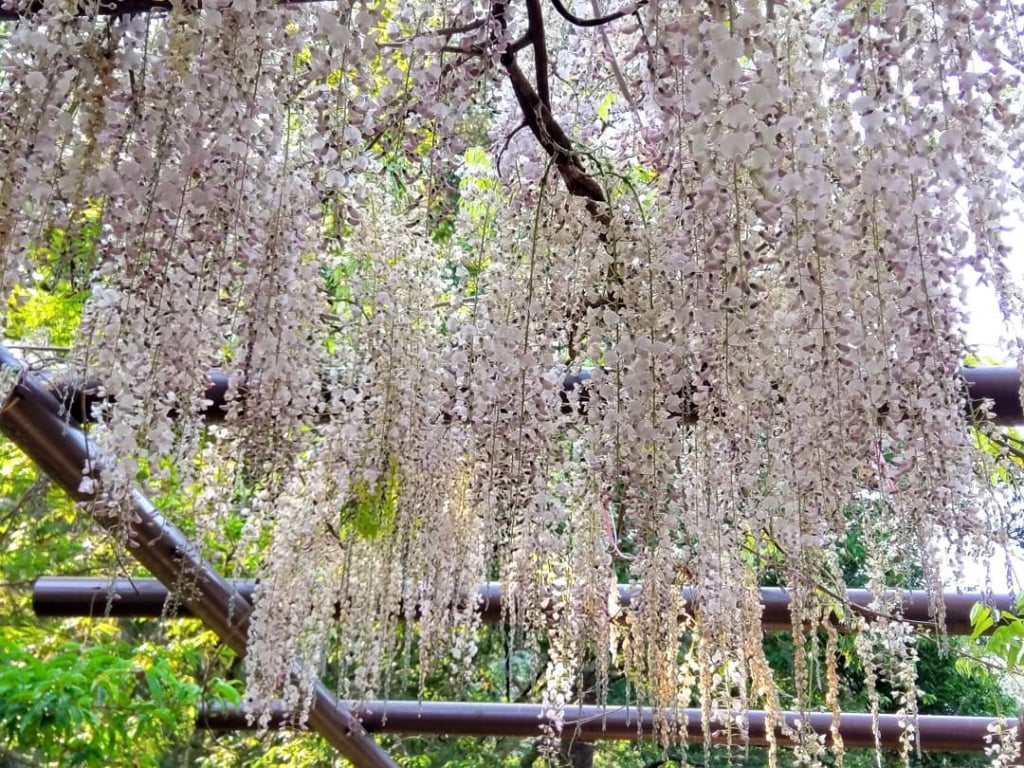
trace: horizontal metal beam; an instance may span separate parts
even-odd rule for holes
[[[991,401],[992,423],[999,426],[1010,426],[1024,423],[1024,410],[1019,399],[1020,373],[1015,367],[964,367],[959,372],[967,390],[966,406],[972,414],[987,401]],[[79,424],[91,422],[94,407],[108,400],[99,381],[92,381],[80,386],[71,386],[64,382],[51,383],[52,392],[63,404],[66,413]],[[209,403],[203,413],[205,419],[210,422],[223,421],[231,405],[229,401],[229,377],[223,371],[213,370],[207,373],[207,387],[203,396]],[[591,375],[585,370],[563,378],[562,400],[564,411],[570,413],[577,408],[584,410],[589,406],[590,396],[588,384]],[[676,416],[686,422],[695,422],[698,408],[692,404]],[[244,406],[247,393],[242,385],[230,393],[236,406]],[[331,394],[325,386],[323,393],[324,400],[329,402]]]
[[[171,0],[104,0],[95,5],[80,3],[75,14],[84,17],[104,17],[128,15],[151,12],[168,13],[174,8]],[[13,9],[0,8],[0,21],[15,21],[23,18],[28,19],[40,13],[43,7],[41,0],[33,0],[19,3],[15,0]],[[186,0],[181,6],[184,10],[202,10],[203,2]],[[323,1],[321,0],[277,0],[281,4],[299,4]],[[223,4],[214,2],[215,7]]]
[[[350,709],[370,733],[520,737],[539,737],[548,723],[548,706],[523,704],[398,701],[348,702]],[[656,712],[650,708],[629,707],[567,706],[562,737],[586,740],[641,740],[653,738]],[[992,728],[1018,729],[1018,718],[923,715],[911,720],[921,751],[981,752],[987,747]],[[838,731],[846,748],[900,750],[904,719],[898,716],[843,713],[840,717]],[[746,743],[760,747],[768,743],[770,717],[763,711],[748,712],[746,735],[742,737],[734,722],[715,716],[710,725],[713,743]],[[224,705],[201,705],[196,722],[199,728],[215,730],[251,730],[243,709]],[[781,713],[782,722],[793,729],[801,722],[832,744],[833,714],[788,712]],[[705,734],[701,709],[666,710],[661,717],[670,724],[681,723],[690,742],[702,743]],[[291,727],[289,712],[280,706],[272,710],[271,728]],[[778,723],[772,729],[779,746],[793,746],[793,742],[786,736]],[[877,724],[878,741],[873,733]]]
[[[1001,426],[1012,426],[1024,423],[1024,409],[1021,402],[1021,373],[1016,367],[963,367],[960,371],[960,376],[966,384],[968,393],[968,407],[972,412],[980,407],[986,401],[990,401],[994,424]]]
[[[171,593],[159,581],[152,579],[112,579],[81,577],[46,576],[38,578],[33,585],[33,608],[38,617],[97,617],[165,618],[191,616],[187,605],[171,597]],[[974,592],[956,593],[942,594],[946,618],[946,631],[950,634],[971,634],[970,611],[980,601],[999,610],[1013,611],[1014,601],[1011,595]],[[791,629],[788,592],[780,588],[761,588],[762,628],[773,631]],[[901,606],[900,616],[905,620],[931,628],[936,626],[931,610],[931,596],[925,591],[905,591],[900,594]],[[503,618],[502,589],[500,583],[490,582],[479,586],[475,603],[484,623],[500,623]],[[853,589],[846,592],[845,599],[850,611],[860,611],[870,619],[874,616],[867,610],[874,596],[869,590]],[[640,594],[639,588],[619,585],[619,604],[627,610]],[[238,579],[230,584],[246,601],[251,601],[256,582]],[[683,597],[687,604],[700,606],[700,592],[692,588],[683,588]]]
[[[135,491],[130,498],[131,510],[123,513],[111,511],[83,480],[83,470],[101,460],[92,451],[85,435],[66,421],[58,402],[39,377],[27,370],[7,349],[0,345],[0,430],[103,526],[128,538],[131,554],[166,586],[189,584],[188,594],[181,597],[184,604],[240,656],[245,654],[252,605],[200,553],[184,534],[166,519],[141,492]],[[308,722],[355,765],[370,768],[392,768],[396,765],[324,686],[318,682]]]

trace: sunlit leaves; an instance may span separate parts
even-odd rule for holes
[[[112,642],[85,648],[72,642],[41,657],[21,650],[12,631],[7,629],[0,639],[0,731],[8,745],[65,765],[92,765],[103,761],[104,757],[135,751],[139,765],[159,766],[162,748],[190,728],[189,718],[200,692],[197,685],[181,681],[164,660],[134,654],[125,645]]]
[[[396,458],[391,457],[382,475],[372,485],[362,478],[356,480],[351,489],[352,498],[342,507],[341,522],[341,530],[343,534],[352,529],[360,536],[372,539],[387,535],[391,532],[394,525],[398,502],[400,477]]]

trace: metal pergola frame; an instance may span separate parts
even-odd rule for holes
[[[1020,373],[1016,368],[1005,366],[977,367],[964,366],[959,369],[957,377],[963,384],[965,410],[971,415],[987,411],[986,421],[995,426],[1013,426],[1024,422],[1024,413],[1019,397],[1021,381]],[[102,382],[93,380],[76,384],[58,380],[53,382],[47,381],[47,388],[61,403],[63,411],[73,423],[86,424],[94,422],[95,408],[113,399],[104,390]],[[202,396],[208,404],[202,414],[207,422],[215,423],[223,421],[233,408],[239,412],[243,411],[248,393],[245,382],[237,383],[233,392],[229,392],[230,385],[228,373],[213,368],[206,373],[207,386]],[[591,370],[584,369],[564,376],[561,386],[561,400],[563,412],[570,413],[577,409],[584,409],[589,406]],[[690,402],[677,417],[688,423],[696,423],[698,407]],[[322,389],[322,398],[327,405],[332,397],[326,380]],[[315,421],[321,417],[311,413],[310,420]]]
[[[165,519],[140,490],[133,493],[134,516],[127,522],[131,553],[158,581],[134,580],[128,585],[103,579],[73,584],[62,578],[38,580],[34,598],[41,616],[69,610],[72,602],[90,615],[98,615],[98,591],[102,585],[104,607],[109,603],[112,615],[129,615],[119,610],[161,612],[169,594],[186,578],[190,588],[178,597],[182,613],[198,618],[238,654],[244,656],[251,610],[251,583],[227,581],[197,550],[178,528]],[[546,714],[539,705],[452,702],[341,702],[319,683],[307,724],[357,766],[372,768],[396,765],[369,733],[434,733],[478,735],[541,736]],[[0,345],[0,381],[13,382],[0,407],[0,430],[105,528],[125,525],[121,516],[111,514],[83,483],[83,469],[98,460],[67,403],[81,403],[76,415],[84,421],[99,393],[97,389],[59,390],[57,394],[45,377],[30,371],[4,347]],[[711,734],[713,741],[765,744],[771,727],[776,744],[789,744],[782,722],[792,727],[797,721],[832,740],[837,734],[848,747],[898,748],[906,723],[894,715],[841,714],[834,733],[832,713],[780,713],[781,723],[770,713],[751,711],[741,732],[727,719],[712,720],[706,730],[698,709],[657,713],[649,708],[570,707],[566,711],[566,732],[582,739],[639,739],[652,737],[657,721],[673,723],[695,739]],[[979,750],[986,747],[985,736],[994,727],[1017,732],[1018,719],[920,716],[912,721],[921,750]],[[1024,418],[1018,396],[1019,377],[1015,369],[966,368],[961,371],[969,396],[964,402],[971,410],[985,400],[995,403],[996,424],[1020,423]],[[951,631],[967,631],[969,608],[980,598],[1009,608],[1009,596],[944,595]],[[197,726],[207,728],[248,728],[248,723],[242,710],[208,706],[201,709]],[[766,629],[788,627],[788,599],[783,591],[764,590]],[[904,597],[904,615],[911,620],[932,623],[926,594],[908,592]],[[499,584],[481,586],[484,617],[493,620],[501,614]],[[214,403],[207,415],[214,420],[223,412],[228,387],[214,374],[207,395]],[[871,596],[852,590],[847,597],[853,605],[865,605]],[[277,724],[288,727],[291,715],[279,708],[273,713]],[[624,586],[620,596],[627,605],[635,594]],[[570,388],[587,386],[579,376],[566,384]],[[58,609],[55,596],[70,604]]]
[[[44,377],[27,371],[11,353],[0,345],[0,373],[15,377],[12,390],[0,392],[0,427],[38,466],[107,528],[122,530],[126,523],[132,554],[168,591],[185,581],[190,588],[177,597],[184,612],[201,620],[238,654],[244,656],[252,607],[245,585],[225,580],[182,533],[170,523],[140,490],[132,494],[133,516],[112,515],[83,483],[83,468],[103,457],[95,456],[80,425],[89,421],[102,390],[99,386],[51,387]],[[317,685],[308,724],[357,766],[392,766],[396,764],[367,732],[420,732],[538,736],[545,722],[543,710],[533,705],[418,702],[338,702],[322,684]],[[523,119],[567,183],[570,193],[588,200],[588,207],[604,199],[599,185],[586,174],[569,141],[549,111],[523,110]],[[1018,372],[1011,368],[964,368],[959,373],[965,384],[965,406],[972,411],[983,400],[992,400],[995,425],[1010,425],[1022,421]],[[587,738],[639,738],[651,735],[657,718],[651,709],[582,708],[567,712],[566,727]],[[986,718],[921,718],[915,721],[921,749],[984,749],[983,736],[992,725],[1017,730],[1017,720]],[[695,737],[723,734],[756,743],[766,743],[770,731],[783,743],[786,737],[767,713],[749,712],[746,735],[738,735],[726,721],[704,722],[699,711],[660,713]],[[899,744],[903,729],[897,718],[854,714],[840,716],[837,729],[847,746],[894,748]],[[100,0],[96,3],[81,1],[70,10],[84,16],[117,16],[178,8],[188,11],[202,10],[203,0]],[[237,402],[229,404],[227,375],[214,371],[209,373],[207,420],[222,419],[231,407],[244,411],[245,387],[236,390]],[[500,57],[520,104],[527,104],[546,91],[547,72],[538,72],[536,87],[532,86],[515,61],[515,51],[507,51]],[[587,402],[586,372],[565,378],[562,409],[571,412]],[[10,0],[0,5],[0,21],[19,21],[40,11],[43,0]],[[241,712],[206,708],[199,724],[208,727],[246,727]],[[764,593],[767,628],[782,628],[789,613],[783,596]],[[538,62],[544,49],[536,1],[530,7],[527,39]],[[832,714],[786,713],[787,723],[798,717],[817,733],[828,734],[833,724]],[[974,596],[945,596],[951,627],[962,629],[964,607],[956,601],[974,600]],[[111,616],[131,602],[131,596],[118,592],[124,601],[112,600]],[[905,614],[914,612],[918,598],[910,594],[904,603]],[[91,612],[96,591],[79,584],[89,604]],[[677,415],[684,420],[696,419],[696,407]],[[487,611],[500,610],[500,598],[487,602]],[[289,722],[288,713],[278,712],[282,726]],[[162,609],[167,592],[155,598]],[[490,17],[504,26],[503,14]],[[931,622],[926,607],[921,621]]]
[[[181,603],[158,579],[81,577],[75,576],[42,576],[34,581],[32,595],[33,609],[37,617],[142,618],[172,619],[194,617],[189,608]],[[973,632],[970,614],[976,604],[984,603],[999,612],[1015,610],[1014,595],[979,592],[950,592],[941,595],[945,621],[942,628],[949,635],[967,635]],[[941,629],[933,614],[933,596],[925,590],[898,591],[899,604],[894,617],[925,630]],[[792,628],[789,593],[784,587],[760,588],[762,610],[761,625],[764,631],[784,631]],[[471,604],[484,624],[499,624],[505,619],[502,585],[496,581],[480,584]],[[878,617],[870,608],[875,595],[867,589],[848,589],[842,597],[843,608],[859,613],[870,621]],[[618,607],[627,612],[641,594],[640,587],[620,584],[618,588]],[[680,620],[686,620],[692,611],[699,610],[699,589],[685,586],[682,590],[684,606]],[[238,594],[251,603],[257,583],[253,580],[238,579],[228,581]],[[399,621],[405,617],[406,611],[400,607],[395,614]],[[470,602],[466,598],[459,607],[466,607]],[[340,619],[340,609],[336,608],[335,616]]]
[[[191,589],[181,598],[188,609],[240,656],[245,654],[252,606],[198,551],[185,535],[161,514],[140,490],[132,494],[133,514],[123,518],[106,510],[102,500],[87,490],[83,482],[83,469],[101,460],[92,449],[85,434],[64,415],[62,405],[39,376],[31,372],[4,347],[0,345],[0,381],[15,381],[9,392],[0,393],[0,430],[105,528],[121,531],[126,525],[132,555],[169,589],[188,578]],[[308,724],[356,765],[371,768],[393,768],[396,764],[343,705],[319,682],[313,693],[313,702]]]
[[[772,742],[788,748],[798,743],[791,735],[805,729],[826,737],[826,744],[835,745],[840,738],[845,748],[897,750],[910,727],[921,751],[966,752],[984,751],[994,733],[1023,732],[1024,715],[1012,718],[936,715],[921,715],[915,718],[888,714],[842,713],[835,718],[832,713],[785,711],[775,715],[762,711],[749,711],[743,719],[732,713],[712,713],[708,727],[713,745],[765,746]],[[377,734],[401,734],[466,736],[533,737],[540,735],[539,723],[546,722],[546,708],[540,705],[458,702],[375,701],[345,702],[368,731]],[[565,708],[564,738],[584,741],[649,739],[659,726],[658,720],[671,731],[685,732],[688,743],[703,742],[705,714],[694,708],[658,712],[646,707],[570,705]],[[250,730],[254,728],[241,708],[226,706],[205,706],[197,714],[197,727],[212,730]],[[287,709],[279,705],[271,711],[271,728],[297,728]]]
[[[81,1],[76,10],[77,16],[87,16],[114,17],[147,12],[163,12],[170,13],[174,8],[174,4],[169,0],[103,0],[94,7],[85,0]],[[41,10],[43,3],[39,0],[31,0],[27,3],[14,0],[9,4],[20,9],[16,10],[0,6],[0,21],[17,21],[31,18]],[[321,0],[277,0],[280,5],[307,4]],[[201,0],[183,4],[186,9],[201,10],[203,6]]]

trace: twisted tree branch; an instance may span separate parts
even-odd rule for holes
[[[535,79],[537,86],[537,92],[541,103],[550,110],[551,106],[548,78],[548,60],[542,10],[540,0],[526,0],[528,27],[528,35],[532,42],[535,68]]]
[[[634,13],[641,7],[647,4],[647,0],[639,0],[632,7],[623,9],[604,16],[588,19],[581,18],[573,14],[562,2],[562,0],[551,0],[552,4],[561,16],[572,25],[579,27],[595,27],[607,24]]]
[[[524,121],[547,154],[551,157],[571,195],[587,199],[587,209],[606,227],[610,222],[610,216],[603,206],[606,200],[603,188],[586,170],[580,157],[573,149],[571,140],[551,113],[547,81],[547,61],[542,18],[538,0],[528,0],[528,27],[525,36],[505,49],[500,60],[507,73],[523,115]],[[545,89],[540,93],[532,85],[516,60],[516,51],[529,45],[533,45],[539,88]],[[498,22],[503,33],[507,28],[506,7],[504,2],[495,2],[492,6],[492,17]]]

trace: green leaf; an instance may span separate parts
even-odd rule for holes
[[[399,496],[400,475],[397,458],[393,456],[389,458],[386,472],[372,487],[362,478],[356,479],[352,486],[352,496],[343,508],[341,522],[343,530],[350,524],[361,538],[375,539],[388,534],[393,528],[397,512]]]
[[[474,146],[466,149],[464,156],[465,162],[469,165],[486,166],[490,166],[490,158],[486,151],[479,147]]]
[[[616,100],[616,93],[610,92],[604,96],[597,109],[597,117],[603,122],[608,122],[610,115],[610,109]]]
[[[991,608],[983,603],[978,602],[972,608],[970,614],[970,618],[973,629],[971,636],[972,641],[977,639],[994,626]]]
[[[220,678],[216,678],[208,684],[208,688],[215,698],[223,702],[235,705],[240,705],[242,700],[242,693],[236,686],[240,685],[240,681],[230,681]]]

